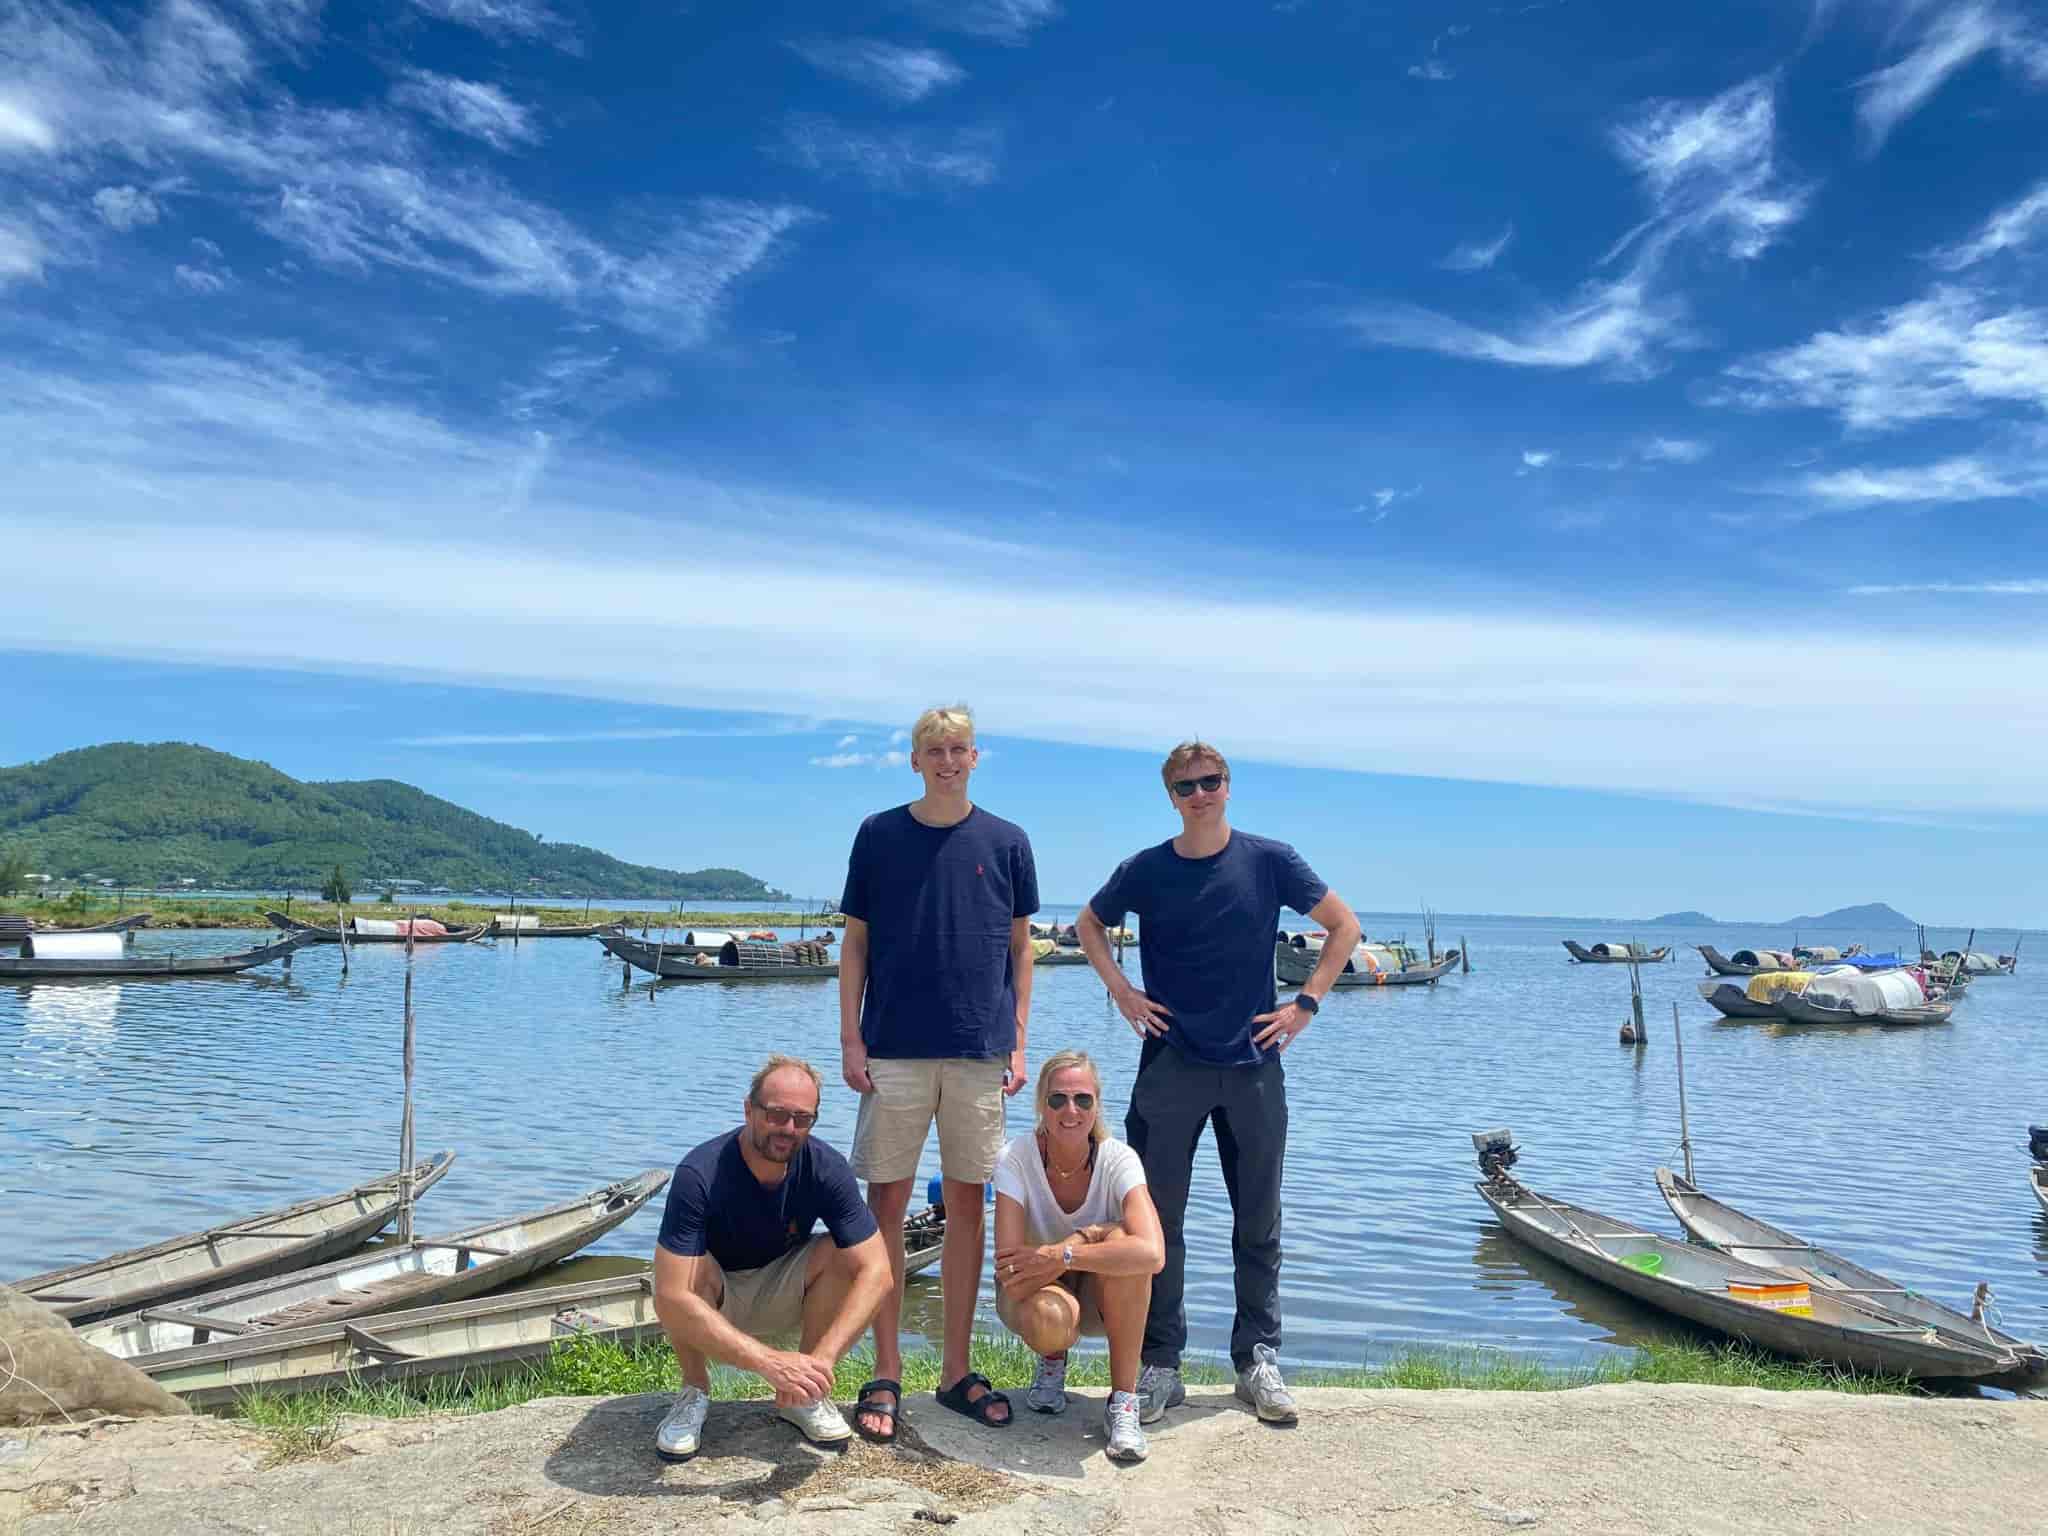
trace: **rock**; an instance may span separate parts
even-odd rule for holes
[[[106,1414],[135,1418],[189,1413],[185,1404],[132,1366],[84,1343],[66,1321],[46,1306],[0,1284],[0,1425],[18,1425]]]

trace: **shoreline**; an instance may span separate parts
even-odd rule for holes
[[[271,930],[265,910],[287,911],[284,898],[227,898],[192,900],[147,897],[76,908],[67,903],[44,906],[0,899],[0,913],[31,917],[40,931],[61,932],[89,927],[123,916],[149,912],[152,922],[141,931]],[[769,908],[736,912],[681,911],[667,913],[605,907],[593,903],[586,912],[582,906],[521,905],[516,908],[518,915],[536,917],[543,925],[622,924],[637,931],[644,925],[650,930],[703,927],[725,930],[752,928],[843,928],[843,913],[819,914]],[[347,916],[398,921],[414,915],[457,927],[470,926],[512,909],[509,904],[439,899],[416,902],[355,901],[344,905]],[[306,922],[331,926],[334,920],[334,904],[293,899],[289,914]]]

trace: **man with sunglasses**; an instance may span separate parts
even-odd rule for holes
[[[773,1387],[778,1414],[819,1445],[844,1442],[852,1432],[831,1400],[835,1365],[868,1326],[891,1286],[891,1268],[883,1240],[845,1157],[811,1135],[820,1100],[821,1077],[805,1060],[775,1054],[753,1075],[740,1128],[705,1141],[682,1159],[671,1182],[654,1260],[655,1310],[678,1357],[683,1387],[657,1432],[657,1453],[667,1460],[688,1459],[698,1448],[708,1408],[709,1363],[715,1361],[759,1374]],[[797,1334],[796,1350],[771,1348],[764,1336]],[[812,1233],[821,1219],[831,1240]]]
[[[1356,916],[1289,844],[1232,830],[1227,815],[1231,775],[1222,754],[1205,742],[1189,740],[1170,752],[1161,770],[1168,798],[1183,822],[1178,836],[1128,857],[1082,910],[1078,924],[1081,946],[1143,1044],[1125,1122],[1128,1141],[1141,1158],[1165,1236],[1165,1266],[1153,1281],[1138,1388],[1142,1423],[1153,1423],[1185,1398],[1179,1368],[1186,1341],[1184,1220],[1196,1149],[1205,1125],[1214,1122],[1217,1153],[1232,1206],[1235,1316],[1230,1345],[1239,1395],[1265,1422],[1293,1423],[1298,1413],[1276,1363],[1280,1337],[1281,1194],[1288,1112],[1281,1056],[1308,1025],[1361,936]],[[1273,943],[1282,906],[1306,914],[1329,933],[1315,972],[1294,998],[1281,1005],[1274,987]],[[1106,932],[1131,912],[1140,918],[1142,989],[1133,986],[1112,957]]]

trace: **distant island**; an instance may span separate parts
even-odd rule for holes
[[[713,868],[687,872],[630,864],[578,844],[550,842],[395,781],[300,782],[266,765],[195,745],[115,743],[63,753],[38,763],[0,770],[0,864],[26,856],[28,870],[55,880],[141,887],[188,885],[262,890],[319,887],[337,865],[363,893],[392,885],[411,890],[546,892],[556,896],[781,901],[787,894],[740,870]]]
[[[1644,926],[1750,926],[1764,928],[1832,928],[1913,929],[1918,924],[1885,903],[1869,903],[1836,909],[1823,914],[1798,916],[1776,921],[1753,921],[1723,924],[1717,919],[1696,910],[1668,913],[1644,921]]]

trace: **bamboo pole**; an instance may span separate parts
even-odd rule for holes
[[[1674,1001],[1672,1006],[1681,1129],[1681,1146],[1687,1183],[1696,1185],[1689,1129],[1684,1071],[1682,1038],[1678,1004]]]
[[[411,1242],[413,1235],[414,1104],[413,1093],[415,1066],[415,1021],[413,999],[414,975],[414,921],[408,921],[406,933],[403,1020],[403,1103],[400,1142],[400,1198],[397,1222],[397,1237],[400,1242]]]

